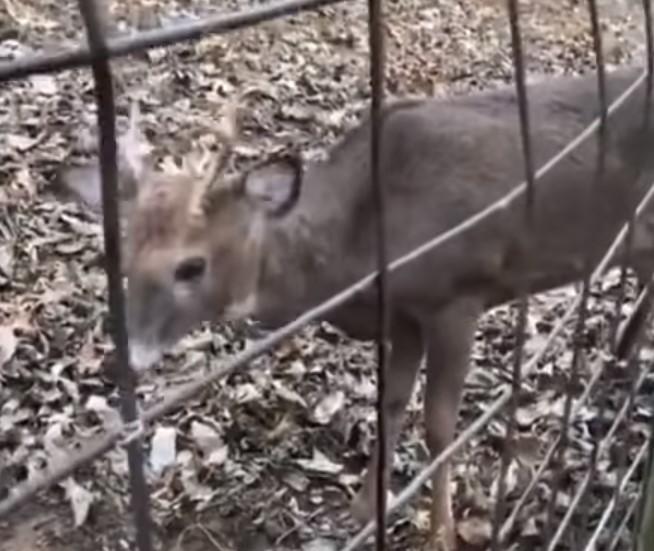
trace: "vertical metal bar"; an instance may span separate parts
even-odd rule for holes
[[[92,53],[92,69],[95,82],[95,92],[98,109],[98,119],[103,211],[103,228],[105,245],[109,308],[112,334],[115,345],[119,389],[121,396],[121,412],[125,423],[132,423],[138,419],[138,412],[133,379],[128,362],[128,342],[125,324],[125,307],[122,287],[119,212],[117,188],[117,158],[114,92],[107,47],[103,30],[103,23],[97,3],[93,0],[79,0],[80,9],[86,29],[89,47]],[[140,551],[152,550],[149,493],[143,470],[143,453],[140,440],[136,437],[128,443],[127,449],[131,491],[131,503],[135,517],[137,545]]]
[[[507,0],[507,4],[511,37],[512,53],[514,61],[514,72],[519,113],[521,138],[523,152],[526,187],[525,196],[525,230],[528,248],[532,237],[533,223],[533,212],[535,196],[535,173],[532,149],[528,97],[526,86],[524,59],[518,5],[517,0]],[[513,453],[512,439],[515,428],[515,419],[519,395],[522,384],[522,368],[524,347],[526,338],[526,327],[528,307],[528,293],[524,285],[520,292],[518,316],[515,330],[516,338],[516,346],[513,357],[512,388],[508,411],[509,416],[502,458],[492,530],[491,550],[498,551],[501,547],[501,532],[502,520],[505,514],[506,477]],[[531,261],[527,254],[527,262]]]
[[[649,446],[640,495],[637,499],[635,515],[633,545],[634,551],[649,551],[641,547],[641,538],[644,534],[644,523],[650,520],[645,518],[652,505],[653,496],[649,493],[653,490],[651,487],[654,480],[654,438],[654,420],[650,424]],[[645,18],[647,58],[647,74],[645,107],[646,111],[644,123],[644,136],[646,138],[651,122],[652,95],[654,87],[654,26],[652,20],[651,0],[643,0],[643,10]]]
[[[389,352],[389,298],[387,278],[386,221],[386,205],[380,167],[383,132],[384,65],[383,16],[381,0],[368,0],[371,96],[371,136],[370,165],[376,212],[377,278],[376,283],[378,311],[377,356],[378,367],[377,390],[377,436],[376,515],[377,522],[376,543],[378,551],[384,551],[386,531],[387,485],[386,481],[387,459],[387,445],[385,400],[387,367]]]
[[[606,80],[601,30],[596,0],[588,0],[588,7],[591,23],[591,32],[593,40],[593,46],[596,58],[599,97],[601,110],[598,140],[599,144],[596,186],[600,185],[604,176],[605,165],[608,116],[608,103],[606,89]],[[602,423],[607,409],[607,399],[605,385],[599,384],[597,388],[598,400],[598,416],[599,422],[596,430],[592,437],[592,446],[588,476],[588,486],[590,486],[595,477],[602,439],[601,434]],[[581,507],[582,526],[588,526],[588,519],[589,509]],[[615,347],[615,332],[611,331],[610,347]],[[592,269],[592,265],[589,260],[589,274]],[[608,362],[604,360],[606,364],[615,360],[609,358]],[[603,372],[606,373],[606,365],[603,365]],[[627,242],[630,242],[628,230]]]
[[[590,244],[595,233],[596,219],[593,215],[596,211],[595,205],[597,196],[595,191],[604,179],[606,152],[606,142],[608,114],[605,80],[605,71],[601,37],[595,0],[588,0],[588,4],[593,37],[593,42],[596,59],[598,82],[598,95],[600,107],[598,135],[598,146],[596,172],[594,182],[588,187],[585,213],[586,229],[584,264],[584,273],[581,296],[573,337],[573,354],[567,388],[567,392],[561,426],[561,435],[554,464],[559,470],[554,474],[552,492],[548,508],[547,532],[548,538],[552,536],[554,528],[556,504],[561,483],[565,450],[567,449],[571,416],[573,396],[579,376],[580,364],[585,356],[582,339],[588,311],[588,301],[590,293],[590,280],[593,267]]]

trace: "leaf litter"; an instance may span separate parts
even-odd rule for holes
[[[157,537],[166,548],[179,544],[191,551],[219,543],[226,549],[336,549],[356,528],[348,513],[348,501],[358,487],[360,471],[372,451],[375,428],[374,347],[354,342],[326,324],[314,324],[255,362],[253,369],[218,383],[158,423],[144,438]],[[97,136],[92,81],[87,69],[0,84],[1,157],[0,170],[0,499],[15,485],[117,422],[118,391],[105,372],[111,347],[107,334],[101,231],[96,217],[71,203],[57,202],[54,175],[60,163],[94,154]],[[175,164],[195,141],[211,144],[214,125],[227,98],[249,86],[258,90],[245,111],[245,137],[236,149],[235,170],[289,142],[315,157],[358,120],[369,99],[365,4],[347,3],[197,42],[161,48],[115,61],[119,127],[125,124],[129,97],[141,101],[145,129],[162,161]],[[495,86],[512,78],[509,34],[502,2],[401,0],[387,3],[387,83],[390,94],[439,95]],[[12,550],[26,527],[39,533],[43,550],[127,549],[134,536],[128,520],[127,468],[124,450],[113,451],[41,496],[0,529],[0,536]],[[509,504],[520,495],[559,430],[570,358],[569,339],[561,339],[524,385],[507,484]],[[589,69],[594,63],[584,3],[521,2],[529,79]],[[506,422],[499,417],[457,456],[453,466],[453,495],[460,539],[471,549],[482,549],[487,540]],[[74,46],[83,36],[76,2],[6,0],[0,4],[0,58],[8,60],[42,49]],[[461,430],[483,411],[509,381],[515,309],[507,305],[486,314],[480,324],[459,422]],[[242,349],[251,337],[229,326],[200,328],[139,383],[138,393],[147,405],[204,370],[208,356],[225,357]],[[572,427],[557,512],[565,512],[576,484],[585,473],[595,424],[604,432],[628,390],[629,372],[617,365],[599,383],[610,395],[597,394]],[[209,0],[154,0],[138,3],[116,0],[108,4],[117,33],[136,31],[217,11]],[[620,433],[608,460],[600,463],[597,484],[583,510],[584,520],[597,520],[622,456],[629,458],[647,433],[652,404],[639,395],[629,429]],[[401,489],[426,461],[421,414],[423,381],[421,376],[395,457],[393,491]],[[603,2],[607,62],[617,64],[643,53],[639,16]],[[569,288],[531,298],[527,357],[538,349],[570,300]],[[548,490],[541,483],[519,517],[511,548],[525,549],[540,545]],[[425,531],[429,491],[425,489],[390,530],[393,549],[417,548]],[[606,333],[612,309],[598,294],[616,295],[615,279],[599,286],[591,299],[588,357],[580,380],[583,388],[598,357],[591,347]],[[221,10],[248,8],[248,2],[230,0]],[[598,400],[603,400],[605,417],[599,417]],[[573,529],[583,531],[589,522],[578,522]]]

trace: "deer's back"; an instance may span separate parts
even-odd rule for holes
[[[393,285],[400,302],[427,309],[465,291],[487,294],[489,303],[511,298],[519,280],[524,279],[533,292],[570,282],[581,274],[584,252],[589,246],[595,259],[604,251],[643,191],[635,186],[638,161],[651,162],[647,153],[651,135],[642,141],[644,83],[626,106],[611,119],[604,180],[593,189],[597,164],[597,140],[591,137],[536,184],[534,240],[528,250],[525,244],[524,201],[520,200],[403,269],[394,276]],[[391,108],[386,117],[382,159],[382,175],[387,195],[387,216],[390,258],[397,258],[425,241],[450,229],[504,196],[526,179],[516,98],[513,86],[490,92],[441,100],[411,102]],[[593,121],[600,111],[595,73],[586,76],[555,79],[529,87],[530,113],[534,167],[539,168]],[[362,274],[374,269],[374,208],[366,158],[367,142],[350,140],[349,148],[337,150],[330,163],[343,163],[344,157],[356,158],[351,180],[343,172],[338,185],[348,188],[350,204],[343,209],[343,249],[348,251],[347,262]],[[640,69],[624,69],[608,75],[609,103],[619,96],[640,75]],[[594,196],[593,218],[597,223],[589,242],[583,222],[586,204]]]

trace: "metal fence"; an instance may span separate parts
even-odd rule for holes
[[[638,79],[612,105],[607,105],[602,41],[596,0],[587,1],[596,57],[600,116],[562,151],[540,168],[534,166],[517,0],[507,0],[524,157],[525,180],[509,194],[462,223],[392,262],[387,261],[384,224],[384,194],[378,173],[384,84],[382,14],[381,0],[369,0],[369,17],[372,99],[372,123],[371,162],[377,212],[378,270],[257,342],[204,377],[180,387],[155,406],[139,412],[130,373],[120,263],[121,254],[118,221],[116,138],[111,58],[184,40],[197,40],[208,34],[225,32],[332,3],[338,0],[287,0],[262,7],[136,34],[130,37],[106,38],[98,0],[80,0],[79,5],[87,31],[88,47],[60,53],[36,55],[0,65],[0,81],[88,65],[92,66],[98,110],[102,175],[103,225],[106,252],[110,315],[120,374],[118,379],[122,400],[122,425],[108,430],[103,436],[63,462],[52,465],[41,476],[18,486],[0,504],[1,519],[40,492],[118,444],[127,447],[132,501],[139,550],[152,550],[149,498],[142,467],[143,457],[141,438],[145,427],[205,388],[207,384],[240,369],[284,339],[374,284],[378,290],[378,438],[384,440],[385,419],[383,407],[389,319],[387,274],[433,250],[525,196],[527,226],[531,225],[535,183],[586,140],[598,134],[597,181],[603,177],[605,166],[606,127],[609,116],[645,81],[648,90],[643,123],[646,129],[649,123],[654,62],[650,0],[643,0],[643,18],[647,39],[647,65]],[[606,271],[610,259],[624,242],[628,253],[634,223],[654,194],[652,186],[596,267],[587,259],[581,291],[551,331],[541,349],[523,366],[523,350],[528,306],[526,293],[520,297],[511,385],[430,464],[388,506],[384,476],[377,476],[377,516],[343,547],[344,551],[354,550],[375,533],[377,549],[385,549],[387,517],[407,503],[437,469],[504,410],[508,411],[507,441],[515,429],[518,400],[524,375],[534,370],[567,323],[576,316],[572,358],[560,436],[550,444],[537,471],[509,512],[507,506],[505,481],[510,459],[509,445],[504,450],[490,547],[494,550],[505,548],[508,535],[515,525],[519,513],[542,478],[547,467],[563,462],[571,425],[581,407],[601,385],[602,370],[615,359],[602,359],[580,398],[573,397],[579,374],[582,339],[591,285]],[[555,519],[554,508],[562,482],[559,475],[552,480],[546,550],[557,549],[596,473],[597,465],[622,425],[630,423],[635,398],[648,374],[647,368],[638,370],[631,359],[633,381],[608,431],[595,437],[585,476],[579,482],[564,518]],[[622,535],[636,517],[640,500],[623,496],[625,487],[648,455],[648,441],[642,444],[631,461],[621,458],[620,474],[599,519],[578,549],[593,550],[607,526],[613,528],[605,549],[619,549]],[[625,294],[626,270],[623,266],[609,351],[615,353],[618,320]],[[643,286],[635,315],[645,316],[651,285]],[[386,461],[384,444],[378,446],[380,473]],[[590,232],[592,216],[587,216]]]

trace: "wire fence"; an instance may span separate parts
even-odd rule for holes
[[[468,219],[389,263],[386,242],[384,192],[379,171],[383,118],[384,62],[382,0],[368,0],[369,15],[372,103],[371,167],[377,216],[377,270],[253,344],[205,376],[180,387],[150,409],[139,411],[129,364],[124,301],[120,270],[121,256],[117,186],[117,158],[114,97],[110,59],[131,53],[232,30],[336,2],[332,0],[288,0],[238,13],[213,17],[121,38],[107,38],[98,0],[80,0],[79,5],[87,33],[87,48],[28,57],[0,65],[0,81],[91,65],[95,82],[102,179],[103,223],[112,335],[116,348],[123,423],[65,460],[51,465],[41,475],[13,488],[8,497],[0,502],[0,519],[17,509],[32,497],[119,444],[125,446],[128,456],[132,505],[138,550],[153,550],[149,497],[143,470],[142,437],[147,426],[204,389],[208,384],[241,369],[310,322],[317,320],[371,286],[376,286],[379,317],[377,342],[378,370],[378,439],[377,514],[343,547],[343,551],[355,550],[375,533],[377,550],[386,548],[386,520],[413,498],[436,471],[502,412],[507,414],[505,440],[510,444],[516,425],[516,413],[525,377],[534,371],[571,320],[575,319],[572,356],[559,436],[547,447],[539,466],[509,511],[506,480],[511,461],[511,445],[503,446],[491,539],[492,550],[505,549],[523,508],[538,486],[544,483],[546,468],[553,468],[554,478],[548,482],[549,500],[544,550],[557,550],[580,511],[579,507],[597,475],[598,464],[609,451],[620,429],[630,424],[636,398],[649,373],[648,366],[640,367],[633,352],[626,359],[629,388],[607,430],[594,433],[586,469],[561,519],[556,513],[570,436],[577,415],[594,395],[599,403],[599,418],[605,413],[607,396],[602,385],[606,370],[616,366],[620,316],[625,295],[627,267],[636,222],[654,197],[654,184],[649,189],[595,267],[588,245],[581,291],[528,362],[523,362],[529,292],[523,287],[519,296],[511,383],[482,415],[464,429],[444,451],[431,461],[391,503],[386,503],[386,480],[382,473],[386,462],[385,377],[389,346],[389,311],[388,275],[448,243],[456,237],[524,200],[527,235],[532,231],[536,183],[588,141],[597,138],[596,186],[601,185],[606,172],[607,123],[640,87],[646,86],[643,126],[646,135],[649,128],[654,62],[650,0],[643,0],[643,18],[647,40],[647,66],[640,75],[612,104],[608,104],[599,14],[595,0],[587,1],[597,65],[597,79],[600,113],[597,119],[548,162],[537,168],[534,161],[519,13],[517,0],[507,0],[524,164],[525,180],[505,196]],[[639,443],[636,454],[630,458],[625,452],[619,456],[619,474],[596,522],[575,549],[595,550],[604,533],[603,549],[625,549],[624,533],[637,530],[641,499],[626,495],[626,489],[650,453],[650,442]],[[578,396],[580,367],[585,361],[583,336],[591,287],[607,270],[620,250],[625,252],[607,354],[598,356],[591,368],[592,377]],[[589,243],[596,230],[595,187],[589,191],[584,215]],[[643,285],[633,317],[648,318],[650,281]],[[633,340],[633,350],[640,349],[643,323]]]

